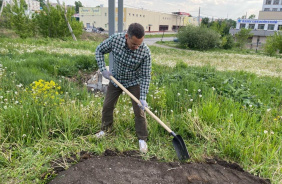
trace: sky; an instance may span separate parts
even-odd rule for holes
[[[189,13],[193,16],[199,16],[199,8],[200,10],[200,17],[207,17],[211,19],[226,18],[236,20],[236,19],[245,15],[248,17],[253,14],[258,18],[258,14],[261,9],[262,11],[263,0],[132,0],[123,0],[124,4],[124,7],[137,8],[142,8],[148,10],[168,13],[181,11],[179,12],[185,12]],[[108,7],[108,0],[80,0],[84,7],[95,7],[103,4],[104,7]],[[60,0],[61,3],[65,2],[66,5],[74,5],[75,1],[79,1],[79,0]],[[50,0],[50,2],[56,2],[56,0]],[[117,8],[117,2],[116,5]]]

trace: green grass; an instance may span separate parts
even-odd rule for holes
[[[81,74],[93,72],[97,69],[94,52],[99,42],[80,41],[76,42],[51,39],[14,39],[0,38],[0,139],[1,143],[0,160],[0,180],[4,183],[46,183],[55,176],[52,170],[52,163],[56,163],[67,169],[71,165],[66,162],[59,162],[60,158],[79,157],[80,151],[87,151],[97,154],[101,154],[107,149],[122,151],[138,150],[138,141],[135,135],[134,120],[134,115],[129,97],[125,95],[121,95],[114,114],[115,120],[114,131],[104,139],[98,140],[93,137],[100,127],[101,113],[104,95],[89,93],[81,78]],[[208,157],[215,157],[238,163],[247,171],[253,174],[270,179],[272,183],[282,183],[282,168],[280,164],[282,157],[281,149],[282,135],[282,103],[281,60],[260,55],[254,55],[255,59],[243,54],[223,53],[217,51],[213,53],[184,50],[166,49],[152,46],[153,68],[148,101],[152,111],[164,121],[173,131],[182,136],[192,157],[191,162],[203,161]],[[144,159],[155,157],[163,161],[173,161],[177,160],[169,134],[152,118],[147,116],[149,124],[149,153]],[[41,89],[46,92],[46,96],[40,94],[38,90],[31,88],[41,79],[48,81],[54,81],[59,88],[47,89],[47,84],[43,85]],[[228,67],[222,69],[223,66],[230,66],[234,63],[242,63],[246,57],[251,70],[245,71],[244,65],[240,68]],[[268,71],[261,75],[261,71]]]
[[[166,34],[160,33],[161,34],[156,34],[150,33],[152,34],[145,34],[145,36],[143,37],[148,38],[155,38],[170,37],[176,37],[176,34],[168,34],[164,33]]]

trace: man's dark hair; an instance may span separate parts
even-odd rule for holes
[[[144,28],[141,24],[137,23],[134,23],[130,24],[128,29],[127,32],[127,33],[130,39],[133,35],[134,36],[139,39],[140,39],[144,36],[145,32],[144,33]]]

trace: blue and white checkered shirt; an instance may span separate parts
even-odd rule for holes
[[[140,84],[140,100],[146,100],[146,96],[148,92],[151,78],[151,55],[150,51],[148,47],[144,42],[135,50],[130,50],[127,46],[126,42],[125,33],[115,33],[107,39],[102,42],[96,49],[96,58],[99,68],[101,72],[107,69],[106,68],[104,58],[104,54],[112,52],[113,56],[113,67],[111,72],[114,77],[126,88],[136,85]],[[114,86],[119,87],[113,82],[112,82]]]

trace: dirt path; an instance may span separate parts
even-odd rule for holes
[[[125,184],[129,183],[136,184],[167,184],[165,183],[174,184],[194,183],[197,184],[207,183],[212,184],[232,184],[230,183],[239,184],[266,184],[270,183],[269,181],[252,175],[244,171],[236,164],[231,164],[224,161],[214,160],[210,160],[206,163],[181,163],[175,162],[171,163],[167,163],[154,160],[146,161],[133,154],[128,154],[118,155],[115,153],[110,151],[106,151],[104,156],[94,156],[88,159],[83,160],[77,164],[72,166],[67,170],[60,172],[58,176],[49,183],[52,184],[101,184]]]

